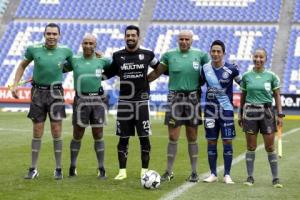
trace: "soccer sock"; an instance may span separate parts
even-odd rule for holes
[[[98,166],[99,168],[104,167],[104,147],[105,149],[104,139],[98,139],[100,140],[95,140],[94,143],[94,148],[96,153],[98,164]]]
[[[226,175],[230,175],[231,166],[232,162],[233,153],[232,144],[223,144],[223,151],[224,167],[224,176]]]
[[[71,156],[70,154],[71,161],[71,165],[72,167],[76,167],[77,163],[77,160],[78,154],[80,150],[81,144],[81,140],[72,139],[70,145],[70,150],[71,154],[70,152]]]
[[[150,154],[151,148],[149,137],[139,137],[141,149],[141,154],[142,168],[147,169],[149,165],[150,158]]]
[[[211,172],[213,174],[217,176],[216,163],[217,165],[217,145],[208,144],[207,148],[208,160]]]
[[[174,161],[176,156],[177,150],[177,142],[171,141],[169,141],[167,149],[167,172],[171,173],[172,171]]]
[[[191,164],[192,172],[195,173],[197,172],[197,168],[198,152],[198,143],[196,142],[190,142],[188,145],[188,150]]]
[[[128,148],[129,136],[128,138],[124,138],[120,137],[118,147],[117,145],[118,150],[118,154],[119,166],[120,169],[124,169],[126,168],[128,152]]]
[[[61,164],[62,150],[62,139],[60,138],[53,138],[54,151],[55,155],[56,164],[56,168],[61,168]]]
[[[37,162],[41,146],[41,138],[34,138],[33,137],[31,146],[32,150],[32,160],[31,167],[33,168],[37,168]]]
[[[277,156],[275,152],[268,152],[268,158],[270,166],[273,179],[276,178],[278,178],[278,161]]]
[[[254,167],[255,155],[255,151],[247,151],[246,154],[245,159],[246,157],[246,164],[248,176],[253,176]]]

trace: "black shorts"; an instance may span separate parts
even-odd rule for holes
[[[151,130],[149,116],[149,102],[147,101],[119,101],[118,103],[117,118],[117,126],[116,135],[123,137],[135,136],[135,128],[137,133],[138,137],[143,137],[151,135]]]
[[[56,89],[52,88],[53,89],[40,89],[36,87],[32,87],[31,92],[31,100],[30,109],[27,117],[31,119],[32,119],[32,121],[37,123],[45,121],[48,113],[50,121],[60,121],[64,118],[66,117],[65,107],[64,100],[64,92],[62,87],[60,87]]]
[[[72,118],[73,125],[77,125],[81,127],[86,127],[90,125],[92,127],[102,127],[105,123],[105,111],[106,107],[104,103],[102,102],[101,97],[102,96],[77,96],[77,94],[74,98],[73,107],[73,120]]]
[[[261,106],[255,105],[256,106],[246,104],[244,108],[243,119],[243,131],[248,134],[257,134],[255,133],[270,134],[276,132],[277,130],[276,122],[275,113],[274,109],[270,106],[259,105]]]
[[[200,96],[199,92],[196,91],[183,93],[181,92],[176,92],[170,91],[168,95],[168,104],[166,113],[165,118],[165,125],[176,127],[183,125],[191,126],[195,127],[201,124],[202,124],[201,113]]]

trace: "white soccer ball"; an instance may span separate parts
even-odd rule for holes
[[[146,189],[155,189],[159,187],[160,185],[161,178],[158,172],[157,172],[153,170],[148,170],[143,176],[141,179],[141,185]]]

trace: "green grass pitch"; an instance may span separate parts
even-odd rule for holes
[[[158,190],[146,190],[141,187],[139,177],[141,164],[138,138],[131,138],[129,148],[129,155],[127,167],[128,179],[121,181],[114,181],[114,176],[118,173],[117,151],[116,146],[119,138],[115,136],[115,119],[111,115],[104,131],[105,145],[105,163],[108,179],[104,181],[96,179],[96,158],[93,148],[93,142],[90,129],[87,129],[83,139],[80,153],[78,159],[78,177],[68,179],[69,155],[69,145],[72,135],[71,119],[69,116],[63,123],[63,139],[64,143],[63,156],[63,165],[64,179],[60,181],[53,180],[54,162],[53,147],[49,129],[49,121],[47,121],[38,166],[40,176],[35,180],[24,180],[23,178],[30,164],[30,146],[32,135],[32,125],[30,120],[26,118],[26,113],[8,113],[0,112],[0,199],[26,200],[38,199],[45,200],[70,199],[74,200],[89,199],[158,199],[164,197],[184,183],[190,172],[190,168],[184,127],[182,128],[177,157],[174,166],[175,179],[167,183],[163,183]],[[271,184],[271,175],[267,160],[267,156],[264,149],[257,151],[255,166],[255,186],[247,187],[242,184],[246,177],[246,172],[244,159],[232,167],[232,177],[236,184],[232,185],[226,185],[221,181],[211,184],[207,184],[200,182],[179,197],[179,199],[230,199],[286,199],[300,199],[299,189],[300,185],[299,172],[300,160],[299,131],[283,137],[283,156],[280,160],[280,176],[285,188],[279,189],[273,188]],[[149,168],[163,173],[166,166],[166,148],[168,140],[166,127],[162,124],[164,120],[152,118],[152,129],[153,135],[151,136],[152,148],[151,159]],[[206,149],[207,148],[202,125],[199,129],[199,146],[200,152],[198,166],[199,175],[208,172]],[[237,136],[234,142],[234,158],[245,151],[245,143],[244,134],[237,127]],[[292,129],[299,128],[299,121],[291,121],[285,120],[284,133]],[[222,165],[222,146],[219,142],[219,156],[218,165]],[[219,172],[219,177],[222,181],[222,172]],[[258,142],[262,142],[261,137]]]

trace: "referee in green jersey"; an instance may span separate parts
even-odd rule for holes
[[[31,91],[31,99],[30,110],[28,116],[33,122],[33,137],[31,146],[32,148],[32,161],[28,173],[25,177],[25,179],[35,179],[39,174],[37,168],[37,163],[41,145],[41,141],[44,131],[44,124],[48,114],[49,116],[53,141],[56,166],[54,173],[54,178],[58,180],[63,178],[61,166],[62,142],[61,135],[62,119],[66,117],[62,84],[63,78],[62,68],[63,64],[67,59],[69,62],[72,56],[72,52],[70,48],[57,44],[60,37],[60,28],[57,24],[51,23],[46,26],[44,31],[45,43],[29,46],[26,50],[24,58],[17,69],[13,85],[11,89],[12,95],[16,98],[18,98],[17,88],[16,87],[22,76],[27,66],[33,61],[34,61],[32,88]]]
[[[71,161],[69,172],[69,177],[77,176],[77,172],[76,168],[77,164],[77,157],[80,150],[82,137],[83,137],[86,127],[91,126],[94,142],[94,149],[96,154],[98,165],[98,179],[106,179],[106,175],[104,165],[104,149],[103,128],[105,121],[105,110],[107,109],[101,99],[102,93],[101,85],[102,71],[110,66],[110,59],[102,58],[97,58],[95,54],[96,44],[96,37],[88,33],[83,39],[82,44],[83,54],[78,56],[73,56],[70,66],[65,66],[65,71],[73,71],[74,82],[74,86],[76,93],[73,104],[73,138],[70,143]]]
[[[280,97],[280,81],[277,75],[266,69],[264,66],[267,59],[267,54],[264,48],[259,48],[254,51],[253,58],[254,68],[251,70],[243,74],[241,86],[242,93],[241,98],[241,110],[239,124],[242,126],[245,133],[247,143],[246,162],[248,177],[244,184],[250,186],[254,184],[253,172],[254,168],[255,152],[257,145],[257,136],[259,132],[262,134],[266,151],[267,153],[273,179],[272,180],[273,187],[279,188],[283,187],[278,178],[278,162],[274,147],[275,132],[277,131],[277,125],[282,127],[282,120],[283,116]],[[277,113],[277,117],[272,106],[272,100],[274,96]]]
[[[186,135],[188,142],[188,149],[191,165],[191,174],[186,180],[190,182],[198,182],[199,178],[197,172],[198,145],[197,140],[197,135],[198,125],[202,124],[201,117],[200,94],[200,73],[201,67],[209,61],[209,57],[208,54],[200,50],[191,47],[193,35],[190,31],[181,31],[178,36],[178,48],[172,49],[163,54],[159,66],[148,75],[148,81],[153,81],[163,73],[168,70],[169,76],[169,83],[168,106],[165,117],[165,123],[168,127],[169,139],[167,150],[167,168],[165,172],[161,177],[162,181],[170,181],[174,176],[172,170],[177,151],[177,143],[179,138],[181,125],[185,125],[186,131]]]

